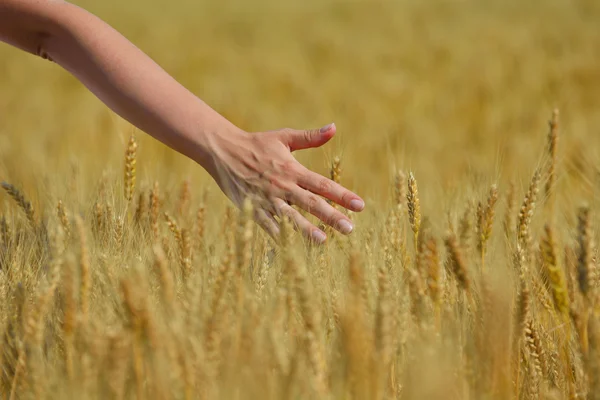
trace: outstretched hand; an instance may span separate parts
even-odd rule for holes
[[[276,217],[287,215],[304,234],[322,244],[327,236],[300,214],[292,205],[300,207],[346,235],[354,229],[350,219],[330,205],[323,197],[354,211],[361,211],[365,206],[360,197],[336,183],[305,168],[292,155],[292,151],[321,146],[334,136],[336,126],[332,124],[317,130],[299,130],[285,129],[271,132],[251,133],[243,132],[176,81],[139,49],[106,23],[83,9],[63,1],[0,0],[0,39],[30,52],[53,60],[81,80],[92,92],[112,109],[134,125],[181,153],[193,159],[209,171],[224,192],[239,206],[248,197],[254,201],[256,221],[274,237],[278,236],[279,228]]]
[[[323,243],[326,239],[326,234],[310,222],[291,205],[294,205],[314,215],[343,234],[350,234],[354,227],[352,221],[341,212],[330,205],[324,198],[328,199],[352,211],[361,211],[364,207],[364,201],[357,195],[335,182],[307,169],[294,158],[293,151],[322,146],[335,135],[336,128],[333,123],[320,129],[312,130],[302,130],[284,129],[275,131],[254,133],[239,132],[233,135],[219,136],[212,142],[212,166],[209,170],[221,189],[239,207],[246,198],[250,198],[254,205],[255,219],[271,236],[277,237],[279,233],[279,225],[275,217],[287,216],[305,236],[318,243]]]

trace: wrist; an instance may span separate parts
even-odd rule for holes
[[[218,114],[218,118],[202,127],[197,134],[193,151],[189,156],[205,169],[211,176],[216,177],[219,160],[223,155],[224,150],[239,143],[248,134],[223,117]]]

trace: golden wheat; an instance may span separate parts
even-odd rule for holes
[[[128,202],[132,200],[134,194],[136,178],[136,165],[137,161],[136,156],[138,146],[134,136],[132,135],[129,140],[125,155],[124,180],[124,191],[125,197]]]
[[[597,248],[598,172],[599,77],[593,48],[600,38],[596,25],[600,12],[597,2],[549,0],[532,6],[513,0],[445,2],[307,2],[181,2],[167,9],[154,2],[78,2],[105,18],[238,127],[249,130],[289,124],[304,125],[333,114],[340,132],[324,148],[294,153],[301,163],[362,195],[369,207],[362,213],[350,214],[357,226],[350,237],[337,234],[324,246],[309,244],[283,219],[278,244],[252,222],[253,205],[245,201],[237,211],[200,167],[140,134],[130,138],[131,127],[107,112],[104,106],[59,70],[5,47],[0,48],[0,116],[0,176],[6,181],[0,197],[0,397],[52,399],[321,399],[598,399],[600,387]],[[546,131],[543,117],[554,104],[560,105],[560,127],[556,110]]]
[[[11,184],[2,181],[1,185],[8,194],[19,206],[25,214],[32,227],[34,227],[37,225],[32,204],[28,201],[22,193],[16,187]]]

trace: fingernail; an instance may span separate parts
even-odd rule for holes
[[[362,200],[354,199],[355,200],[351,200],[350,205],[351,208],[356,211],[361,211],[364,209],[365,205],[363,201]]]
[[[338,224],[339,229],[341,233],[347,234],[351,233],[353,229],[353,225],[348,221],[346,220],[341,220]]]
[[[326,240],[326,235],[322,232],[318,230],[314,230],[311,235],[313,239],[314,240],[319,243],[324,243]]]
[[[320,129],[320,133],[325,133],[329,131],[334,125],[334,123],[331,123],[325,126]]]

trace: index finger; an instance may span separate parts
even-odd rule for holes
[[[364,201],[356,194],[345,188],[339,184],[315,172],[306,169],[297,182],[299,186],[314,193],[324,197],[352,211],[359,212],[363,210],[365,206]]]

